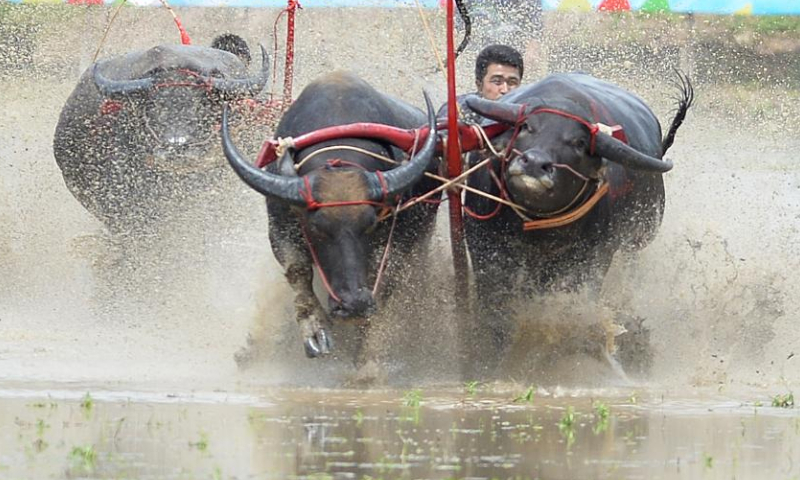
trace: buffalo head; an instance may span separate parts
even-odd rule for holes
[[[582,197],[591,181],[602,179],[606,160],[629,169],[660,173],[668,172],[672,167],[671,162],[639,152],[585,119],[592,118],[590,108],[572,102],[560,108],[536,102],[523,104],[488,100],[477,97],[471,97],[466,100],[470,108],[488,119],[518,127],[518,133],[514,140],[505,171],[505,179],[508,191],[513,200],[535,215],[545,216],[558,214],[574,206]]]
[[[94,84],[107,101],[116,102],[129,120],[128,124],[137,126],[138,131],[134,133],[142,150],[146,152],[154,167],[168,171],[193,170],[206,168],[204,160],[213,161],[214,151],[221,115],[222,104],[226,101],[255,97],[264,87],[269,77],[269,60],[262,45],[262,70],[254,76],[246,77],[246,59],[240,51],[238,55],[220,49],[179,45],[161,45],[138,55],[125,65],[118,60],[95,63],[92,73]]]
[[[421,149],[406,163],[384,172],[385,165],[378,164],[370,154],[355,152],[351,148],[391,157],[393,148],[379,142],[356,139],[338,140],[340,158],[330,159],[300,175],[295,172],[295,164],[314,152],[313,146],[281,157],[280,175],[256,168],[242,156],[231,140],[228,127],[228,110],[223,113],[222,132],[223,150],[234,170],[250,187],[272,200],[295,206],[308,248],[318,267],[329,292],[328,304],[331,314],[340,317],[362,317],[374,310],[373,286],[368,282],[369,274],[377,271],[378,259],[388,238],[388,222],[379,223],[381,214],[396,204],[400,195],[420,180],[434,155],[436,135],[434,110],[429,98],[425,95],[428,112],[428,125],[431,131]]]

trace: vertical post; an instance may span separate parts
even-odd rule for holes
[[[292,98],[293,69],[294,55],[295,18],[296,10],[298,6],[298,0],[288,0],[287,9],[287,30],[286,51],[283,98],[286,105],[291,102]]]
[[[460,141],[458,130],[458,117],[455,90],[455,77],[454,12],[454,0],[447,0],[447,66],[448,132],[446,149],[447,169],[449,178],[453,178],[461,174],[462,168]],[[452,188],[448,190],[451,248],[454,265],[456,294],[457,304],[465,302],[468,294],[468,265],[464,239],[461,194],[459,189]]]

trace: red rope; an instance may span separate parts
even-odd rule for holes
[[[177,27],[180,33],[181,41],[182,45],[190,45],[191,41],[189,36],[182,24],[177,15],[172,8],[167,2],[166,0],[161,0],[162,5],[170,12]]]
[[[385,201],[388,191],[386,188],[386,184],[382,174],[378,171],[377,173],[381,183],[383,190],[384,201],[379,202],[368,200],[339,201],[331,202],[318,202],[313,196],[311,185],[308,175],[304,175],[303,177],[304,186],[300,190],[300,194],[306,202],[306,209],[310,211],[328,207],[335,207],[361,205],[386,206]]]
[[[321,280],[330,297],[339,304],[343,303],[341,299],[334,291],[327,278],[323,269],[322,268],[315,250],[308,235],[305,223],[302,223],[302,232],[312,258],[314,264],[317,270]]]
[[[191,40],[188,34],[182,25],[179,19],[176,16],[175,21],[175,22],[179,30],[181,39],[181,43],[184,45],[189,45],[191,44]]]
[[[596,139],[596,135],[599,130],[599,125],[591,123],[579,116],[555,109],[542,107],[544,108],[538,108],[532,111],[529,115],[532,115],[540,113],[550,113],[574,120],[575,121],[582,124],[588,128],[591,136],[590,143],[590,155],[594,155]]]

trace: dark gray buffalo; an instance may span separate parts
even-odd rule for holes
[[[296,318],[300,327],[307,357],[316,357],[331,352],[331,344],[327,324],[328,316],[343,318],[365,318],[376,308],[374,292],[381,258],[391,239],[390,263],[387,272],[396,278],[404,278],[413,255],[423,251],[434,227],[436,205],[420,204],[398,214],[391,238],[392,218],[381,220],[398,202],[431,190],[437,183],[423,177],[425,170],[434,168],[435,135],[433,110],[427,95],[428,117],[419,109],[379,92],[358,77],[348,73],[337,72],[325,76],[307,86],[282,117],[275,133],[276,138],[295,138],[324,128],[364,122],[410,129],[428,125],[433,131],[409,161],[395,167],[378,156],[403,162],[405,153],[388,141],[359,138],[340,138],[297,149],[288,149],[279,160],[264,170],[256,168],[239,153],[229,137],[226,123],[223,119],[223,149],[233,168],[248,185],[268,198],[269,237],[274,254],[285,270],[285,276],[295,293]],[[315,267],[326,289],[327,305],[321,306],[312,287]],[[240,364],[251,357],[238,355]]]
[[[469,184],[485,192],[504,197],[523,208],[516,210],[469,192],[464,200],[471,214],[466,223],[466,234],[474,271],[483,334],[492,340],[491,351],[500,352],[508,345],[511,328],[507,315],[509,302],[519,295],[529,295],[558,290],[571,291],[585,286],[597,293],[616,251],[641,249],[654,237],[661,222],[665,203],[663,174],[672,168],[671,161],[662,159],[693,100],[693,91],[687,77],[680,77],[681,94],[676,114],[664,139],[659,121],[649,107],[637,96],[617,86],[585,74],[554,74],[534,84],[523,86],[494,102],[472,96],[466,101],[472,109],[488,119],[510,125],[511,129],[491,141],[502,155],[469,179]],[[609,129],[599,124],[622,127]]]
[[[163,45],[98,62],[86,70],[62,110],[54,138],[54,156],[68,188],[81,204],[113,231],[126,230],[138,225],[145,225],[159,217],[169,202],[215,186],[227,168],[219,147],[219,128],[223,104],[227,101],[249,101],[263,89],[268,79],[269,62],[263,49],[261,70],[254,76],[248,75],[249,51],[244,40],[237,36],[228,34],[216,38],[211,47],[180,45]]]

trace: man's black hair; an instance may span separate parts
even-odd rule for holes
[[[249,65],[251,58],[250,50],[245,40],[238,35],[230,33],[218,35],[211,43],[211,48],[227,51],[236,55],[242,60],[245,65]]]
[[[519,69],[520,78],[522,78],[524,71],[524,67],[522,55],[515,48],[505,45],[495,44],[485,47],[477,56],[475,68],[476,82],[480,83],[484,78],[490,64],[499,64],[513,67]]]

